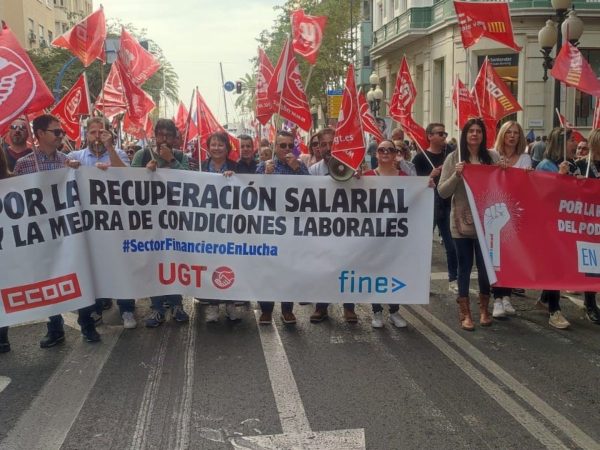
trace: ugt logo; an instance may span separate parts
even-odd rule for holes
[[[357,275],[354,270],[342,270],[338,278],[340,293],[379,294],[385,294],[394,293],[407,286],[405,283],[393,276],[389,277],[385,276],[367,275]]]

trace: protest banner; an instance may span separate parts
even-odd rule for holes
[[[0,254],[6,262],[0,285],[0,326],[41,318],[89,304],[96,298],[139,298],[155,295],[180,293],[210,299],[280,301],[312,301],[423,304],[428,302],[431,258],[433,194],[426,177],[387,178],[369,177],[340,184],[328,177],[302,177],[238,175],[228,178],[218,174],[168,170],[149,171],[129,168],[112,168],[107,171],[84,167],[22,176],[0,182]],[[67,277],[67,283],[58,287],[61,277]]]
[[[544,172],[531,172],[520,169],[467,165],[463,174],[470,204],[474,221],[490,281],[500,286],[555,290],[600,291],[600,203],[598,199],[600,184],[597,180],[584,179]]]

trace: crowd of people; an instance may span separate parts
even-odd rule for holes
[[[538,141],[528,142],[520,125],[514,121],[505,122],[498,131],[496,141],[488,143],[485,125],[481,119],[469,119],[462,129],[459,143],[449,138],[443,123],[431,123],[425,129],[430,148],[419,150],[405,140],[402,128],[393,129],[390,139],[370,143],[364,164],[355,176],[425,176],[434,190],[434,222],[445,249],[449,288],[457,297],[460,328],[470,331],[475,328],[471,310],[469,290],[473,262],[477,269],[479,326],[489,326],[496,319],[515,314],[511,296],[520,289],[490,286],[465,189],[462,173],[467,164],[480,164],[552,172],[570,176],[600,178],[600,130],[592,131],[587,141],[576,142],[570,129],[556,128]],[[127,144],[124,149],[117,148],[115,136],[106,120],[98,116],[87,120],[85,149],[64,152],[65,134],[58,119],[45,113],[35,119],[31,125],[23,119],[15,119],[10,126],[7,142],[0,153],[0,179],[67,167],[94,166],[103,171],[113,167],[135,167],[148,169],[199,170],[229,176],[233,174],[264,174],[328,176],[335,131],[326,127],[309,138],[309,154],[298,155],[294,133],[280,130],[272,143],[263,140],[257,150],[251,135],[239,135],[240,157],[238,161],[230,159],[232,145],[228,133],[216,131],[205,141],[207,156],[200,163],[193,153],[181,151],[181,137],[173,120],[159,119],[154,126],[154,140],[147,145]],[[178,323],[190,321],[180,295],[151,296],[151,312],[144,322],[147,328],[159,327],[169,316]],[[86,342],[97,342],[102,339],[95,326],[102,321],[102,312],[112,306],[113,299],[96,299],[94,304],[78,310],[78,323]],[[570,324],[561,312],[559,291],[543,290],[537,304],[548,311],[549,325],[558,329],[568,328]],[[224,302],[226,315],[232,321],[241,320],[244,302],[196,300],[206,303],[206,322],[219,321],[219,306]],[[39,343],[42,348],[53,347],[65,340],[64,323],[61,314],[49,318],[46,334]],[[124,328],[136,328],[135,299],[116,299]],[[600,313],[593,292],[584,292],[585,313],[590,321],[600,325]],[[319,323],[327,318],[329,304],[323,299],[315,299],[315,308],[310,317],[310,322]],[[260,302],[260,325],[270,325],[273,319],[274,302]],[[280,305],[282,322],[286,324],[295,324],[294,303],[284,302]],[[394,327],[402,328],[408,326],[400,314],[398,305],[389,305],[389,321]],[[372,327],[384,327],[383,305],[373,304]],[[344,319],[351,323],[359,321],[353,303],[343,303]],[[10,351],[7,326],[0,329],[0,353]],[[491,314],[489,306],[491,297],[493,301]]]

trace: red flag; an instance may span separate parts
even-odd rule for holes
[[[364,94],[361,90],[358,94],[358,99],[362,123],[364,131],[373,135],[375,139],[378,143],[385,139],[384,135],[378,126],[374,118],[371,114]]]
[[[127,104],[127,112],[131,120],[141,125],[145,125],[147,116],[156,106],[154,102],[150,96],[133,82],[121,67],[119,62],[115,61],[114,65],[116,65],[123,85],[123,91]]]
[[[400,123],[404,132],[423,150],[429,148],[429,142],[424,128],[414,121],[411,115],[406,115],[401,117]]]
[[[40,111],[54,103],[54,98],[34,66],[29,57],[6,24],[2,21],[2,28],[0,32],[0,134],[7,128],[14,119],[23,114],[34,113]]]
[[[567,41],[565,41],[558,55],[555,59],[551,73],[554,78],[564,83],[565,85],[573,87],[594,97],[600,97],[600,82],[589,64],[578,49]]]
[[[596,97],[595,100],[595,106],[592,125],[592,129],[600,129],[600,97]]]
[[[494,146],[497,134],[497,128],[498,120],[484,113],[483,116],[483,120],[485,125],[486,131],[486,142],[488,148],[493,148]]]
[[[72,87],[52,110],[51,113],[59,119],[66,134],[72,140],[76,140],[80,134],[80,119],[82,115],[90,115],[90,102],[86,76],[84,72]]]
[[[348,68],[345,88],[343,93],[337,128],[336,128],[334,140],[331,151],[331,155],[352,169],[356,171],[364,159],[365,153],[365,144],[362,130],[360,108],[358,101],[355,80],[354,66],[351,63]]]
[[[486,58],[475,81],[472,94],[475,98],[481,111],[498,121],[507,115],[523,110],[504,82],[497,73],[487,57]]]
[[[127,112],[123,121],[123,128],[126,133],[131,135],[139,139],[145,139],[149,138],[153,136],[153,125],[149,115],[141,120],[132,120]]]
[[[118,69],[117,64],[113,64],[102,90],[98,96],[94,108],[102,112],[104,116],[110,120],[117,115],[125,112],[127,108],[127,102],[123,92],[123,86]]]
[[[271,62],[265,52],[259,47],[258,66],[258,70],[256,82],[256,118],[263,126],[268,122],[274,112],[273,103],[269,95],[269,85],[273,76],[274,69]]]
[[[180,101],[176,114],[176,115],[173,119],[181,135],[184,136],[188,120],[189,113],[186,108],[182,101]]]
[[[80,59],[84,66],[87,67],[97,58],[106,63],[104,44],[107,34],[105,18],[102,6],[98,11],[96,11],[85,18],[68,31],[55,39],[52,43],[53,46],[64,48],[68,50],[75,56]]]
[[[161,66],[159,61],[152,54],[145,50],[133,36],[127,32],[125,28],[122,28],[118,58],[120,65],[134,83],[140,86],[152,76]]]
[[[303,57],[312,65],[316,63],[324,32],[327,21],[327,16],[315,16],[305,15],[303,10],[297,10],[291,13],[291,24],[293,41],[292,42],[293,48],[296,53]]]
[[[200,147],[204,150],[206,150],[206,140],[210,134],[218,131],[227,133],[227,131],[217,120],[201,95],[197,89],[196,92],[197,124],[199,132],[199,141]],[[232,146],[232,149],[229,153],[228,158],[234,161],[240,160],[239,149],[240,147],[238,139],[231,135],[228,136]]]
[[[458,116],[457,124],[460,130],[470,118],[481,117],[478,107],[475,100],[467,88],[457,75],[454,87],[452,100]]]
[[[399,121],[397,118],[403,115],[410,115],[412,111],[412,106],[416,99],[417,92],[411,77],[406,58],[403,56],[396,79],[396,82],[389,109],[389,114],[394,120]]]
[[[273,76],[269,85],[269,94],[272,99],[276,101],[276,111],[278,111],[280,116],[294,123],[303,130],[308,132],[312,125],[312,119],[309,106],[304,90],[297,61],[291,48],[291,43],[289,38],[283,48],[283,49]]]
[[[585,140],[585,138],[566,118],[566,117],[561,114],[558,110],[558,109],[554,112],[558,115],[560,126],[570,130],[572,131],[572,135],[575,141],[578,143]]]
[[[454,0],[454,5],[458,18],[458,22],[460,29],[462,42],[465,49],[470,47],[478,42],[481,37],[486,37],[502,44],[518,52],[522,49],[515,43],[508,3],[502,2],[484,2],[458,1]]]

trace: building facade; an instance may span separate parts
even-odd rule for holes
[[[451,135],[457,136],[456,113],[452,104],[453,83],[457,75],[470,88],[485,57],[489,56],[496,70],[510,88],[523,108],[514,118],[522,125],[526,133],[532,129],[536,135],[548,133],[552,127],[554,115],[554,80],[550,75],[547,81],[543,81],[543,59],[538,42],[538,32],[555,13],[549,0],[519,0],[510,2],[513,29],[516,43],[523,49],[518,53],[484,37],[467,52],[463,47],[452,0],[440,0],[433,3],[429,0],[373,0],[372,16],[374,32],[373,46],[371,50],[371,65],[380,78],[380,85],[388,102],[393,91],[401,59],[405,54],[418,94],[413,108],[415,120],[424,126],[430,122],[444,122]],[[600,0],[577,0],[572,4],[585,25],[583,34],[579,41],[579,48],[590,63],[596,74],[600,74]],[[590,127],[593,114],[594,102],[590,96],[562,86],[560,110],[568,120],[585,133]]]
[[[6,0],[0,2],[0,18],[6,22],[16,36],[22,46],[28,50],[48,46],[54,38],[65,32],[75,23],[92,12],[92,0]]]

